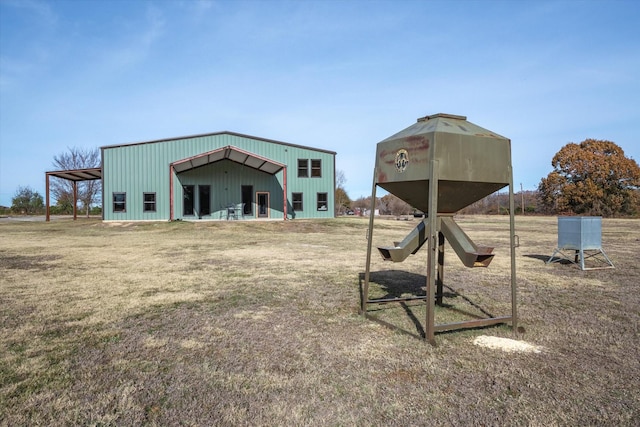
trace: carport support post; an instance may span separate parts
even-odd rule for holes
[[[50,178],[49,173],[45,173],[46,179],[46,221],[49,222],[50,220],[50,182],[49,184]]]
[[[74,199],[73,208],[73,219],[76,220],[77,218],[77,181],[73,181],[73,201]]]

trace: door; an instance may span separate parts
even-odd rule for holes
[[[252,198],[253,194],[253,186],[249,185],[243,185],[241,188],[241,196],[242,206],[243,212],[240,213],[244,216],[253,216],[253,202]]]
[[[257,216],[260,218],[265,218],[269,217],[269,192],[256,192],[257,206]]]
[[[209,215],[211,213],[210,204],[211,197],[210,196],[210,185],[199,185],[199,206],[200,204],[199,215],[200,217]]]
[[[183,215],[187,216],[194,215],[194,185],[183,185]]]

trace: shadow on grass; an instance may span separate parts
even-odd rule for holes
[[[529,254],[525,254],[522,256],[529,258],[536,259],[542,261],[546,264],[550,257],[549,255]],[[559,263],[564,265],[573,263],[570,260],[566,259],[560,259],[562,260],[557,260],[553,262],[555,263]]]
[[[418,338],[426,338],[425,328],[411,308],[419,306],[426,306],[426,288],[427,276],[399,270],[387,270],[385,271],[370,272],[369,282],[377,284],[385,295],[369,300],[378,301],[376,308],[366,308],[364,315],[365,317],[393,330]],[[451,304],[442,303],[437,306],[473,319],[494,318],[494,315],[469,298],[463,295],[450,286],[443,284],[442,298],[459,299],[470,306],[481,314],[471,312]],[[415,326],[415,332],[408,331],[395,324],[382,319],[370,313],[382,312],[391,308],[392,303],[399,303],[407,318]],[[364,299],[364,283],[365,273],[359,273],[359,280],[360,308]],[[440,331],[436,334],[444,334],[452,331]],[[484,329],[480,327],[475,329]]]

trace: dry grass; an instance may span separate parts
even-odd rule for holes
[[[640,237],[638,220],[603,220],[603,246],[617,269],[581,271],[572,265],[543,263],[556,247],[556,218],[523,218],[515,220],[521,245],[517,250],[520,323],[526,331],[517,335],[506,326],[439,334],[435,348],[418,339],[424,319],[423,306],[384,305],[374,314],[394,326],[392,330],[358,315],[360,274],[364,271],[367,221],[358,217],[323,221],[108,224],[90,220],[43,223],[0,222],[0,425],[614,425],[640,425],[640,292]],[[508,217],[460,217],[457,221],[477,243],[496,247],[496,257],[488,269],[465,269],[450,250],[446,260],[447,308],[438,309],[437,322],[459,317],[454,307],[474,313],[509,314],[509,286]],[[400,264],[385,263],[374,253],[372,290],[382,295],[423,292],[426,255],[422,251]],[[472,344],[481,335],[515,338],[543,348],[541,353],[505,352]],[[403,238],[416,221],[376,221],[374,243],[384,245]]]

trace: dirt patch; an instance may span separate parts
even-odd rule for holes
[[[8,254],[0,253],[0,269],[4,268],[14,270],[46,270],[51,268],[50,261],[54,261],[63,257],[59,255],[47,255],[43,256],[33,255]]]

